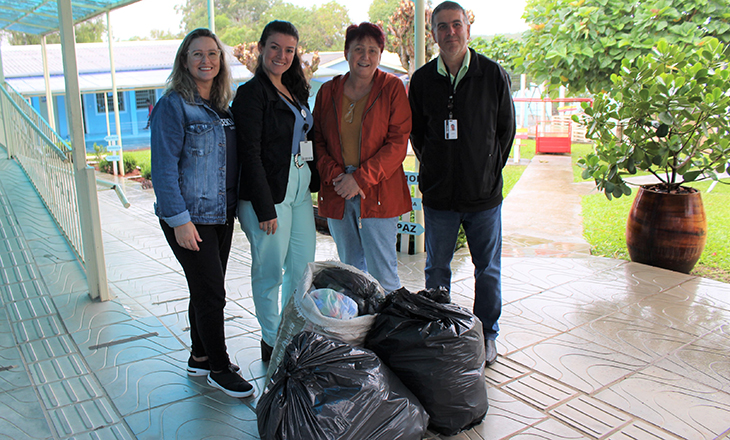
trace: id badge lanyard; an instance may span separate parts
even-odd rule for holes
[[[458,121],[454,118],[455,98],[455,89],[456,77],[452,82],[448,66],[446,66],[447,73],[451,89],[447,103],[448,117],[444,122],[444,140],[454,140],[458,139]]]
[[[300,141],[300,152],[299,154],[302,160],[307,161],[314,161],[314,154],[312,141],[306,139],[306,134],[309,127],[306,121],[307,119],[307,114],[305,109],[300,105],[298,101],[290,99],[289,97],[279,91],[279,94],[285,98],[294,108],[298,109],[305,122],[303,128],[303,135],[305,139]]]

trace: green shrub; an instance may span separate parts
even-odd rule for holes
[[[123,156],[124,168],[124,173],[127,174],[131,172],[136,168],[137,164],[135,158],[130,156],[125,155]],[[109,161],[104,158],[99,163],[99,171],[109,174],[113,174],[113,163]]]

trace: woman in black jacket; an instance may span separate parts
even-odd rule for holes
[[[308,101],[310,88],[303,72],[297,50],[299,37],[296,29],[290,22],[271,21],[264,29],[257,47],[260,54],[254,77],[238,89],[232,107],[238,139],[239,159],[241,167],[238,214],[243,229],[251,245],[252,262],[251,275],[252,292],[258,320],[262,331],[261,350],[263,362],[269,361],[280,320],[279,299],[280,286],[282,308],[286,305],[309,262],[314,260],[316,236],[310,191],[318,191],[318,180],[314,167],[312,143],[307,139],[313,123]]]

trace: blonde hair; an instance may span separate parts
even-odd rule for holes
[[[207,37],[212,38],[221,52],[219,63],[219,74],[214,78],[210,96],[211,105],[218,110],[226,110],[233,97],[232,82],[230,68],[226,59],[225,51],[221,42],[216,35],[206,28],[199,28],[190,32],[183,40],[177,52],[171,73],[167,80],[167,88],[165,93],[172,91],[179,93],[185,100],[193,102],[197,93],[197,86],[192,76],[186,67],[189,48],[195,38]]]

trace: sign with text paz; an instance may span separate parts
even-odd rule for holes
[[[421,235],[424,231],[424,227],[420,224],[408,222],[404,222],[400,221],[397,226],[398,233],[408,234],[413,235]]]
[[[410,185],[417,185],[419,180],[419,174],[416,172],[405,172],[406,180],[407,178],[407,183]]]

